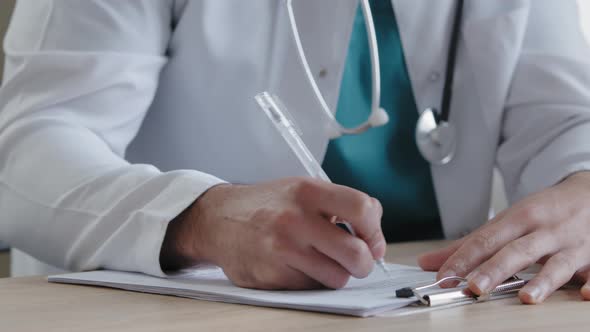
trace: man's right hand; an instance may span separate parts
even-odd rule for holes
[[[386,244],[380,225],[382,209],[378,201],[359,191],[346,187],[308,178],[289,178],[257,185],[219,185],[208,190],[188,209],[168,226],[160,258],[163,267],[175,267],[202,262],[208,262],[220,266],[233,283],[242,287],[261,289],[310,289],[322,287],[342,288],[351,276],[363,279],[372,271],[375,259],[382,258],[385,252]],[[356,231],[357,238],[330,223],[332,215],[348,221]]]

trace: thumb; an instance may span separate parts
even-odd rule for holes
[[[439,249],[426,253],[418,257],[418,263],[421,268],[426,271],[438,271],[442,265],[446,262],[448,258],[456,252],[463,243],[465,241],[462,239],[454,242],[450,245],[442,249]]]
[[[583,299],[587,301],[590,301],[590,268],[588,268],[583,271],[578,272],[576,276],[578,280],[583,282],[583,285],[580,291]]]
[[[581,294],[584,300],[590,301],[590,281],[589,281],[585,283],[581,290]]]

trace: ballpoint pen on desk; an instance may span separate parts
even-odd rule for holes
[[[289,114],[278,98],[267,92],[262,92],[255,97],[256,101],[271,121],[305,168],[309,175],[314,178],[323,180],[327,182],[331,181],[318,162],[309,150],[301,138],[300,134],[292,119],[290,119]],[[352,235],[356,236],[354,229],[348,222],[339,220],[335,224]],[[385,263],[383,258],[376,260],[376,263],[388,277],[392,278]]]

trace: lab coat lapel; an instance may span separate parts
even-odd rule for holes
[[[352,26],[358,6],[358,0],[323,0],[321,1],[293,1],[293,7],[301,39],[311,71],[326,102],[331,110],[336,110],[340,84],[345,63]],[[272,74],[270,80],[271,91],[275,94],[279,95],[301,130],[303,139],[318,160],[322,160],[327,147],[329,135],[329,124],[320,107],[309,82],[306,77],[291,35],[285,7],[281,5],[282,25],[278,40],[279,45],[275,45],[275,53]]]
[[[452,26],[454,19],[456,0],[422,1],[392,0],[393,5],[401,36],[406,61],[419,113],[430,107],[439,108],[441,103],[447,57]],[[449,205],[450,201],[438,199],[439,210],[446,234],[455,235],[453,231],[449,232],[449,222],[462,219],[461,210]],[[462,188],[449,189],[447,185],[438,181],[441,175],[437,171],[437,167],[432,167],[433,181],[437,198],[452,190],[456,195],[471,194]]]
[[[419,112],[429,107],[439,107],[444,81],[444,74],[450,36],[456,0],[420,1],[392,0],[393,5],[401,36],[405,57],[412,83],[414,93]]]
[[[469,6],[472,2],[466,1],[464,20],[461,34],[454,93],[452,104],[451,122],[457,129],[458,148],[455,160],[449,165],[431,167],[440,214],[446,235],[452,237],[464,235],[485,221],[491,186],[491,176],[500,128],[500,119],[509,83],[510,74],[513,70],[523,34],[526,18],[521,9],[525,7],[526,0],[505,2],[491,2],[481,1],[478,6]],[[441,103],[448,51],[456,8],[457,0],[422,1],[392,0],[400,29],[406,59],[419,112],[429,107],[438,107]]]

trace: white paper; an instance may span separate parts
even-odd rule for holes
[[[388,264],[392,279],[376,267],[369,277],[362,279],[351,279],[345,288],[337,290],[286,291],[264,291],[235,287],[218,267],[212,267],[187,270],[167,278],[159,278],[136,273],[109,271],[96,271],[52,276],[47,279],[51,282],[94,285],[143,292],[178,296],[204,300],[233,303],[335,313],[365,317],[404,307],[417,301],[414,299],[400,299],[395,296],[396,289],[430,283],[435,279],[435,273],[423,271],[416,267]]]

